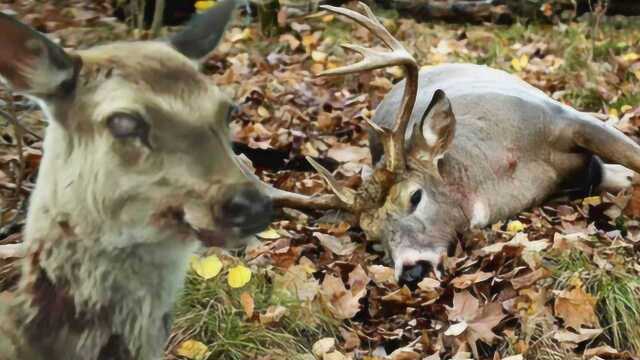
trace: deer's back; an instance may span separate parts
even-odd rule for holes
[[[455,137],[442,162],[442,166],[445,176],[462,198],[469,199],[467,206],[471,207],[479,200],[495,210],[493,217],[507,216],[541,201],[556,189],[561,181],[586,163],[586,156],[557,150],[555,135],[558,124],[565,123],[573,110],[549,97],[541,91],[516,77],[505,72],[480,65],[468,64],[445,64],[420,71],[418,95],[406,135],[410,139],[415,124],[420,120],[437,89],[444,90],[451,102],[456,121]],[[373,121],[384,127],[391,128],[402,97],[404,81],[396,85],[377,108]],[[370,145],[374,164],[384,153],[376,134],[370,133]]]

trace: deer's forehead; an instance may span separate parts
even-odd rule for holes
[[[230,101],[228,96],[199,73],[192,62],[164,43],[131,43],[113,44],[79,52],[83,62],[83,66],[79,76],[80,84],[79,94],[87,102],[94,105],[93,118],[99,121],[115,111],[136,111],[143,114],[147,113],[150,108],[177,118],[182,118],[193,125],[204,122],[208,123],[224,111]]]

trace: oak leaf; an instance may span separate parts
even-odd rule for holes
[[[583,325],[594,326],[598,326],[598,320],[595,311],[595,307],[597,300],[591,295],[585,292],[582,286],[575,286],[572,290],[556,292],[557,296],[554,305],[554,312],[556,316],[564,320],[565,326],[576,330],[580,329]]]

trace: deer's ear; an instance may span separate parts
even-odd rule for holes
[[[26,93],[36,96],[45,97],[68,93],[74,89],[77,69],[80,65],[79,59],[75,59],[69,55],[59,46],[40,33],[34,30],[10,16],[0,13],[0,61],[0,78],[6,82],[10,88],[18,92]]]
[[[421,121],[416,124],[412,135],[410,155],[418,160],[433,162],[436,166],[438,160],[443,156],[452,142],[455,134],[456,120],[452,110],[451,104],[444,91],[439,89],[435,91],[431,101],[422,117]]]
[[[185,29],[171,38],[170,43],[175,49],[187,57],[196,61],[200,61],[206,58],[215,48],[222,37],[226,27],[232,17],[232,13],[236,6],[236,0],[224,0],[211,9],[201,14],[196,15],[187,25]]]

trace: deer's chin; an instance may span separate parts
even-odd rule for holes
[[[193,231],[196,237],[201,243],[204,247],[224,247],[228,239],[231,235],[229,231],[218,229],[213,230],[209,229],[195,229],[194,227]]]

